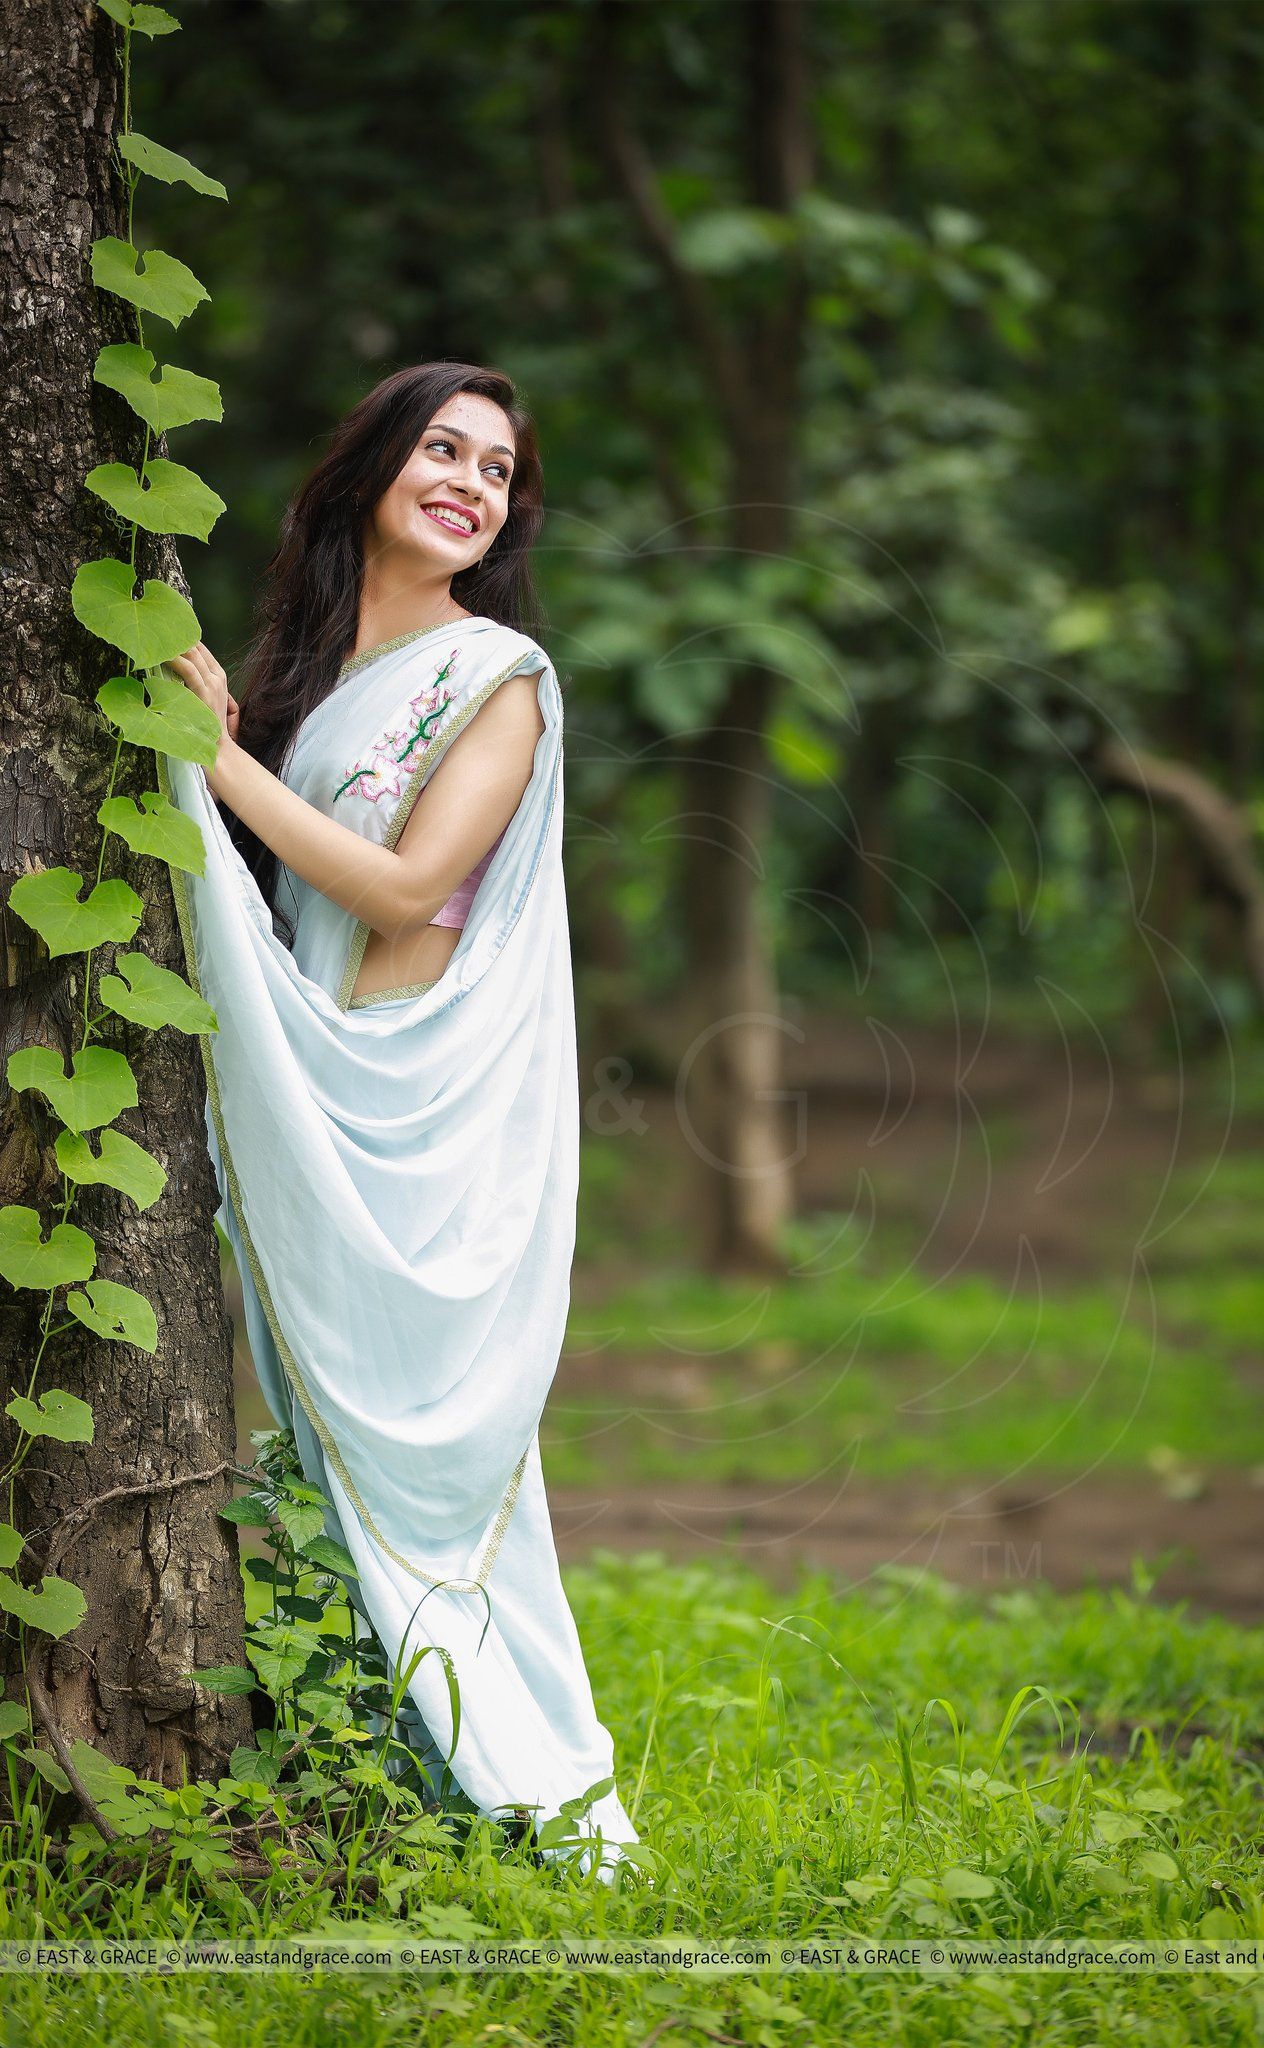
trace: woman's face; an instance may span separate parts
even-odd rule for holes
[[[515,436],[505,412],[484,396],[462,391],[441,404],[394,482],[375,507],[369,522],[367,553],[385,550],[402,561],[403,553],[425,555],[427,563],[451,576],[473,567],[486,553],[506,519],[514,460]]]

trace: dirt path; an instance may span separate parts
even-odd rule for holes
[[[1021,1494],[989,1487],[850,1484],[841,1492],[815,1485],[782,1491],[733,1487],[650,1486],[634,1492],[550,1490],[554,1530],[562,1560],[584,1560],[596,1546],[623,1551],[660,1550],[672,1559],[738,1557],[782,1588],[790,1585],[803,1565],[831,1573],[848,1586],[860,1583],[882,1565],[930,1570],[961,1585],[998,1590],[1044,1579],[1063,1591],[1095,1582],[1131,1586],[1133,1559],[1142,1559],[1158,1579],[1154,1597],[1165,1604],[1187,1599],[1193,1608],[1254,1625],[1264,1618],[1264,1489],[1244,1474],[1213,1474],[1199,1498],[1171,1500],[1150,1480],[1122,1475],[1107,1482],[1056,1481]]]

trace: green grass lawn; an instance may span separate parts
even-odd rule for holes
[[[440,1936],[692,1935],[719,1938],[949,1935],[1141,1937],[1264,1933],[1259,1867],[1264,1638],[1115,1591],[1059,1597],[1034,1585],[978,1597],[924,1574],[893,1571],[856,1593],[810,1577],[789,1601],[743,1570],[602,1555],[567,1578],[601,1710],[615,1734],[621,1789],[657,1859],[657,1886],[618,1889],[533,1867],[484,1823],[460,1847],[436,1841],[395,1872],[369,1923]],[[1226,1976],[984,1976],[973,1981],[878,1975],[848,1980],[779,1974],[695,1980],[674,1976],[266,1978],[6,1979],[0,2042],[205,2044],[350,2042],[368,2048],[427,2039],[507,2043],[873,2043],[1254,2042],[1264,2007],[1252,1982]],[[235,1882],[192,1875],[152,1889],[54,1875],[32,1847],[3,1871],[0,1935],[237,1936],[328,1931],[356,1914],[342,1900],[279,1875],[248,1900]]]
[[[717,1482],[807,1480],[852,1459],[861,1477],[984,1475],[1028,1466],[1049,1471],[1144,1467],[1174,1451],[1187,1463],[1264,1464],[1259,1334],[1264,1328],[1264,1270],[1241,1258],[1244,1200],[1240,1172],[1218,1206],[1190,1221],[1140,1269],[1107,1283],[1018,1292],[980,1274],[930,1279],[892,1239],[851,1243],[845,1220],[826,1216],[795,1224],[789,1238],[791,1270],[785,1279],[727,1281],[667,1265],[616,1290],[580,1290],[570,1318],[564,1370],[544,1416],[547,1470],[558,1486],[688,1479]],[[628,1392],[627,1358],[652,1362]]]

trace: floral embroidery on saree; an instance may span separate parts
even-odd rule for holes
[[[454,698],[445,685],[454,668],[458,650],[454,648],[434,679],[408,701],[404,726],[386,730],[373,744],[368,754],[349,765],[345,777],[334,793],[333,801],[352,793],[372,803],[401,795]]]

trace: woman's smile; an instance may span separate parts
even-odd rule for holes
[[[422,502],[420,508],[433,520],[451,530],[468,536],[478,531],[481,522],[477,514],[467,508],[459,507],[445,501]]]

